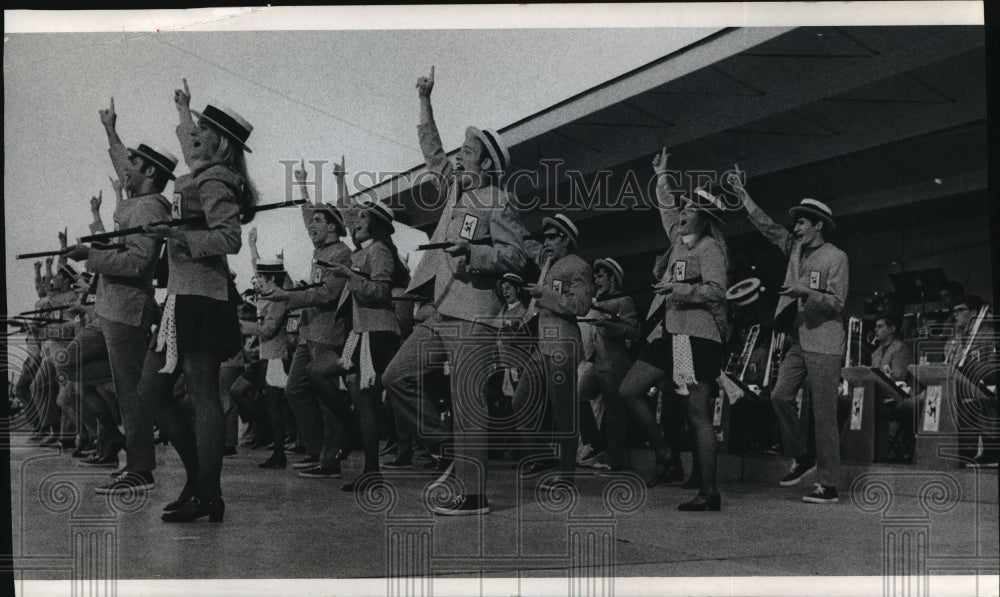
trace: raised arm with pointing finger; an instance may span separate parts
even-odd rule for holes
[[[106,232],[100,213],[100,209],[102,202],[102,191],[99,191],[99,195],[91,197],[90,204],[93,220],[89,227],[91,234],[97,234]]]
[[[182,151],[183,158],[188,166],[192,168],[192,138],[191,134],[194,130],[196,126],[190,110],[190,103],[191,95],[186,79],[182,79],[183,85],[183,89],[175,89],[174,96],[175,106],[178,111],[179,123],[176,128],[176,132]]]
[[[114,101],[113,96],[110,101],[109,108],[99,110],[99,117],[105,129],[109,144],[109,155],[118,180],[124,180],[129,158],[128,152],[126,147],[121,140],[116,130],[116,125],[117,115],[115,111]]]

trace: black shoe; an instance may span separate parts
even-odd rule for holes
[[[238,452],[236,447],[232,446],[227,446],[224,450],[223,457],[233,457],[237,456]]]
[[[470,515],[485,514],[489,512],[489,506],[488,501],[485,496],[476,494],[470,495],[457,495],[449,504],[441,506],[434,506],[430,509],[436,514],[450,516]]]
[[[171,512],[179,510],[185,506],[194,496],[194,488],[189,486],[186,484],[183,488],[177,499],[165,505],[163,509],[166,512]]]
[[[115,478],[111,483],[95,488],[95,493],[100,494],[125,493],[139,491],[146,491],[154,488],[155,484],[152,473],[148,471],[136,472],[126,471]]]
[[[781,479],[780,486],[787,487],[797,485],[806,474],[813,472],[816,468],[816,461],[811,459],[805,460],[796,459],[791,467],[790,472]]]
[[[408,455],[399,455],[387,462],[381,464],[382,467],[388,469],[397,469],[410,468],[413,466],[412,457]]]
[[[287,457],[282,453],[273,453],[270,457],[264,461],[258,464],[258,468],[283,469],[287,467]]]
[[[317,467],[319,464],[319,456],[308,456],[303,459],[296,462],[292,463],[292,468],[299,469],[305,469]]]
[[[370,488],[379,484],[384,483],[384,479],[379,471],[370,471],[372,472],[363,473],[352,482],[341,487],[342,491],[347,492],[362,492],[366,491]]]
[[[683,483],[680,487],[684,489],[701,489],[701,476],[693,472],[690,477],[685,481]]]
[[[117,455],[105,456],[101,456],[97,454],[94,454],[89,457],[84,459],[77,463],[78,466],[83,467],[119,468],[119,461]]]
[[[209,522],[218,523],[222,522],[224,517],[225,505],[221,497],[215,501],[209,502],[200,500],[196,498],[192,498],[177,510],[164,513],[160,518],[165,522],[177,522],[181,523],[192,522],[204,517],[208,516]]]
[[[548,458],[547,459],[535,460],[520,469],[519,476],[522,479],[528,479],[533,478],[547,471],[555,468],[559,466],[559,460]]]
[[[340,466],[334,467],[315,466],[315,467],[302,470],[299,471],[298,476],[305,478],[342,478],[342,472]]]
[[[820,504],[827,503],[834,503],[839,502],[839,500],[836,487],[822,485],[817,483],[814,490],[802,498],[803,502]]]
[[[680,504],[677,509],[680,511],[721,511],[721,496],[717,494],[707,497],[699,493],[694,499],[686,503]]]

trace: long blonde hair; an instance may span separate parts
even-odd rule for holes
[[[249,175],[247,169],[245,155],[242,145],[231,141],[228,136],[220,133],[220,142],[216,154],[216,161],[229,164],[241,177],[244,182],[242,191],[237,199],[240,205],[241,215],[241,223],[246,224],[254,219],[255,213],[252,209],[258,204],[259,195],[255,185]]]

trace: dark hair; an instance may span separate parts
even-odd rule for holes
[[[955,305],[964,305],[969,308],[970,311],[978,311],[985,303],[983,299],[976,295],[966,294],[961,296],[961,298],[955,302]]]
[[[275,285],[280,288],[283,287],[284,283],[288,276],[287,272],[283,271],[278,272],[268,272],[258,273],[257,275],[262,278],[267,277],[273,278]]]
[[[621,285],[616,271],[615,271],[609,266],[602,262],[602,263],[593,265],[593,273],[595,276],[598,271],[604,271],[608,276],[608,278],[620,287]]]
[[[833,231],[828,222],[818,216],[808,213],[800,213],[793,217],[793,227],[798,218],[802,218],[811,223],[814,227],[821,222],[823,225],[820,232],[824,241],[828,242],[833,239]]]
[[[898,334],[901,330],[902,326],[902,320],[898,315],[889,313],[881,313],[876,318],[876,322],[880,320],[885,321],[886,325],[891,327],[894,329],[894,333]]]
[[[370,215],[368,219],[369,225],[368,232],[373,240],[384,244],[389,250],[392,256],[394,268],[392,279],[392,285],[395,287],[408,287],[410,280],[409,269],[402,262],[398,254],[398,250],[391,237],[392,231],[389,223],[377,216]]]
[[[328,224],[335,224],[339,226],[343,230],[341,223],[336,217],[333,213],[327,210],[323,209],[324,210],[316,210],[316,212],[323,217],[324,221]]]
[[[496,289],[500,299],[504,300],[502,293],[502,287],[504,283],[510,284],[515,290],[516,297],[523,307],[527,307],[531,300],[531,296],[523,286],[517,285],[505,280],[499,279]]]
[[[151,167],[154,169],[153,183],[154,187],[157,192],[162,192],[165,188],[170,179],[166,171],[143,156],[137,155],[140,159],[142,164],[142,170]]]

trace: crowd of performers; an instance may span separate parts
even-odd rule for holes
[[[242,247],[241,229],[262,209],[244,161],[252,126],[236,112],[216,105],[192,111],[187,83],[173,95],[180,119],[176,132],[189,173],[175,178],[178,159],[153,143],[127,148],[117,135],[115,105],[100,111],[116,175],[115,234],[106,235],[100,218],[101,196],[91,199],[93,235],[70,247],[63,231],[56,263],[35,263],[36,309],[20,320],[28,335],[28,357],[13,390],[41,445],[65,447],[84,466],[116,469],[96,493],[148,491],[154,487],[155,443],[169,440],[183,463],[187,481],[162,515],[164,521],[224,520],[221,477],[224,457],[236,454],[238,417],[248,425],[243,440],[271,451],[260,468],[292,470],[305,479],[338,479],[352,450],[362,451],[362,471],[342,488],[347,492],[371,490],[396,468],[428,468],[449,497],[431,508],[442,516],[489,513],[486,470],[500,458],[515,460],[519,477],[538,480],[542,494],[572,486],[578,465],[615,473],[632,470],[633,448],[651,446],[656,459],[652,470],[641,470],[648,486],[679,484],[698,492],[681,511],[720,511],[722,502],[716,482],[718,396],[746,394],[732,409],[759,423],[747,445],[780,450],[794,462],[780,484],[791,487],[815,472],[815,486],[804,502],[836,503],[840,461],[839,389],[850,332],[843,319],[850,270],[847,255],[828,240],[836,222],[827,204],[807,198],[790,210],[794,228],[780,226],[749,197],[741,172],[729,173],[727,182],[739,198],[739,211],[789,259],[772,326],[742,326],[732,291],[723,212],[734,209],[703,188],[689,194],[670,187],[666,149],[651,163],[666,249],[653,265],[653,303],[643,325],[620,263],[610,255],[590,263],[577,254],[584,237],[564,212],[544,218],[542,232],[530,235],[500,183],[511,158],[499,134],[470,126],[453,162],[444,151],[432,111],[433,72],[418,79],[419,142],[443,210],[432,235],[418,251],[403,242],[394,210],[379,201],[347,205],[344,165],[335,166],[341,206],[308,200],[305,168],[295,170],[304,223],[314,248],[310,280],[294,283],[279,258],[260,257],[255,227],[247,236],[255,271],[253,287],[240,294],[226,259]],[[906,367],[914,362],[900,311],[889,297],[878,314],[871,364],[895,381],[915,386],[905,398],[883,400],[881,409],[898,426],[896,456],[908,458],[921,397]],[[943,357],[956,365],[967,356],[982,300],[956,294],[946,304],[954,332]],[[162,253],[166,252],[166,301],[154,300],[154,282],[164,277]],[[695,462],[687,479],[679,455],[690,441]],[[173,200],[163,196],[172,180]]]

